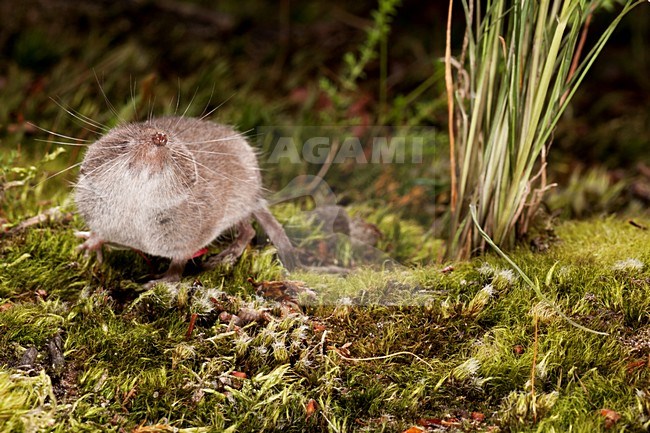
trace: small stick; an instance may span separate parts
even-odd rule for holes
[[[343,359],[348,361],[357,362],[364,362],[368,361],[389,359],[397,356],[408,355],[414,358],[428,366],[432,370],[434,370],[433,366],[428,362],[414,353],[407,351],[403,351],[392,353],[387,355],[361,358],[348,357],[342,354],[337,350],[334,351]]]
[[[588,31],[592,18],[595,5],[592,5],[589,11],[583,27],[578,45],[573,58],[567,78],[567,84],[571,79],[577,69],[581,54],[585,44]],[[569,92],[569,88],[563,95],[561,99],[560,105],[563,105],[566,98]]]
[[[192,313],[190,318],[190,322],[185,336],[187,340],[188,339],[190,338],[193,332],[195,325],[196,320],[198,315],[197,313]]]
[[[324,163],[320,169],[318,173],[306,188],[307,194],[312,194],[318,187],[322,182],[325,176],[329,170],[334,159],[338,151],[339,145],[339,140],[334,140]]]
[[[71,212],[61,212],[60,207],[56,206],[45,211],[33,217],[27,219],[10,229],[6,231],[6,235],[15,235],[29,228],[46,222],[67,221],[71,220],[73,215]]]
[[[531,371],[531,391],[533,414],[533,418],[535,424],[537,422],[537,418],[535,388],[535,380],[536,366],[538,351],[538,320],[537,313],[534,313],[534,319],[533,317],[534,325],[534,332],[533,353],[533,357]]]
[[[642,230],[647,230],[647,227],[638,223],[633,220],[629,219],[631,220],[628,220],[628,223],[634,227],[638,228]]]
[[[455,144],[454,127],[454,119],[453,80],[451,69],[451,24],[453,5],[453,0],[449,0],[448,17],[447,21],[446,36],[445,61],[445,81],[447,94],[448,110],[448,125],[449,133],[451,184],[451,212],[455,214],[458,197],[456,171]]]

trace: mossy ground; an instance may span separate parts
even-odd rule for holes
[[[574,328],[544,303],[498,258],[491,256],[452,265],[454,270],[434,265],[357,270],[346,276],[295,273],[289,278],[304,282],[316,295],[285,305],[256,293],[248,280],[283,280],[283,273],[270,247],[252,247],[235,267],[187,277],[179,287],[160,286],[145,292],[134,282],[150,271],[144,259],[130,251],[108,252],[108,262],[101,266],[73,252],[77,242],[72,233],[78,221],[32,228],[2,241],[0,276],[0,431],[399,431],[418,425],[449,431],[604,431],[607,420],[600,410],[613,410],[621,417],[608,431],[642,431],[650,421],[650,250],[650,233],[614,218],[562,223],[557,230],[562,241],[543,254],[521,249],[511,255],[529,276],[541,282],[543,293],[576,322],[610,335],[598,336]],[[240,311],[243,306],[266,316],[266,320],[235,326],[217,313]],[[62,337],[64,362],[53,363],[52,341],[57,335]],[[39,353],[28,369],[18,366],[30,347]],[[193,313],[197,318],[191,334],[187,335]],[[405,243],[422,239],[416,235]]]

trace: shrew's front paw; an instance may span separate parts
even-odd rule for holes
[[[98,262],[102,264],[103,260],[102,247],[105,242],[100,236],[92,232],[80,231],[75,232],[75,236],[79,238],[85,239],[85,242],[78,246],[77,249],[79,251],[84,251],[84,255],[88,257],[91,252],[95,253]]]

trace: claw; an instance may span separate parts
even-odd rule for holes
[[[75,236],[87,240],[76,248],[79,251],[84,251],[84,254],[87,258],[91,252],[94,252],[99,263],[103,263],[103,258],[102,247],[105,242],[100,236],[92,232],[75,232]]]
[[[203,270],[210,270],[219,265],[233,266],[242,254],[246,247],[255,235],[255,231],[249,221],[243,221],[237,224],[238,235],[231,245],[217,255],[206,260],[202,266]]]
[[[183,272],[187,261],[186,259],[172,259],[172,260],[168,269],[164,274],[158,275],[153,279],[144,284],[143,286],[145,289],[149,289],[153,288],[156,284],[161,283],[175,283],[180,281]]]

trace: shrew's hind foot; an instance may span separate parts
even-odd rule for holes
[[[149,289],[153,288],[156,284],[161,283],[175,283],[180,281],[187,262],[187,259],[172,259],[169,267],[165,273],[160,275],[153,277],[155,278],[142,285],[145,289]]]
[[[217,266],[223,264],[232,266],[243,253],[246,247],[255,236],[256,233],[250,221],[243,221],[235,225],[238,233],[234,241],[224,250],[217,255],[208,259],[203,263],[202,268],[204,270],[209,270],[213,269]]]

